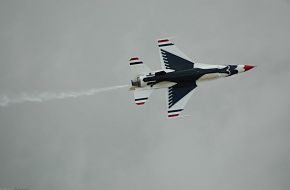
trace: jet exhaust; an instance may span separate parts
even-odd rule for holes
[[[53,100],[61,99],[76,98],[84,96],[91,96],[100,93],[118,89],[130,86],[128,85],[116,85],[118,86],[114,86],[102,88],[95,88],[87,90],[79,91],[73,91],[54,93],[56,92],[50,92],[30,93],[22,93],[18,95],[14,96],[2,95],[0,95],[0,107],[4,107],[8,106],[12,104],[19,104],[29,102],[43,102]]]

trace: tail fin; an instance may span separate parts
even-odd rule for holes
[[[142,74],[146,74],[151,72],[151,70],[144,64],[142,63],[144,62],[137,57],[134,57],[129,60],[130,62],[130,67],[132,74],[133,72],[134,77]]]
[[[130,62],[130,68],[134,78],[136,78],[136,76],[138,81],[138,75],[139,76],[141,75],[150,73],[152,71],[144,64],[142,63],[144,62],[137,57],[134,57],[129,60]],[[135,103],[138,105],[144,105],[147,100],[151,94],[152,92],[152,90],[150,89],[136,88],[131,89],[133,90]],[[135,81],[132,81],[132,85],[134,86],[134,83]],[[138,84],[135,85],[136,86],[138,86]],[[137,81],[135,82],[139,82]]]
[[[135,89],[134,91],[134,95],[135,103],[138,105],[144,105],[146,101],[147,101],[153,90],[149,89],[145,90],[141,89]]]

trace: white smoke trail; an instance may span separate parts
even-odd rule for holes
[[[4,95],[0,95],[0,106],[5,107],[5,106],[9,106],[11,104],[18,104],[28,102],[42,102],[52,100],[60,99],[75,98],[83,96],[90,96],[99,93],[113,90],[121,88],[128,87],[128,85],[117,85],[119,86],[115,86],[103,88],[96,88],[83,91],[77,91],[63,92],[57,93],[49,92],[35,93],[31,94],[25,93],[21,93],[20,95],[12,97],[10,96]]]

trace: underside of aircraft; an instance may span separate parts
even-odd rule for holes
[[[197,86],[197,82],[212,80],[226,77],[247,71],[255,67],[254,66],[248,65],[212,65],[200,63],[195,63],[181,51],[177,48],[173,42],[168,39],[160,39],[158,42],[159,51],[161,63],[161,70],[153,71],[146,66],[140,58],[134,57],[130,59],[130,67],[134,78],[131,81],[132,85],[130,89],[134,92],[135,103],[138,105],[144,105],[153,91],[156,89],[167,88],[166,96],[167,96],[167,114],[169,118],[178,117],[184,108]]]

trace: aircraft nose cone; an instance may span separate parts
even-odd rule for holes
[[[244,65],[245,72],[246,71],[251,70],[251,69],[255,67],[256,66],[248,65]]]

